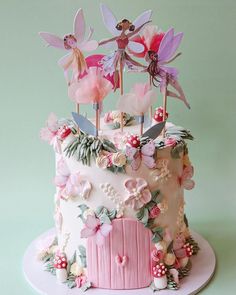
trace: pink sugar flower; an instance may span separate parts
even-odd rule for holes
[[[127,190],[129,193],[128,197],[125,200],[125,204],[131,207],[135,210],[137,210],[144,206],[144,205],[150,201],[152,196],[150,190],[146,187],[148,186],[147,182],[143,179],[141,178],[138,178],[134,179],[130,179],[125,182],[125,186]]]
[[[77,288],[81,288],[86,282],[87,279],[86,276],[82,275],[77,277],[76,277],[75,281],[76,285]]]
[[[152,260],[153,260],[153,264],[154,264],[158,263],[162,261],[164,257],[164,254],[162,250],[160,250],[154,249],[151,254]]]
[[[81,232],[81,238],[86,238],[90,237],[95,236],[96,240],[96,244],[99,246],[103,245],[105,241],[105,238],[108,236],[112,229],[112,226],[113,225],[104,223],[105,224],[101,224],[99,219],[94,216],[90,215],[88,215],[88,216],[85,223],[85,227]]]
[[[165,141],[165,146],[175,146],[177,143],[176,139],[169,137],[170,138],[166,138]]]

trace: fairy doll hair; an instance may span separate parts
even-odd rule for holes
[[[157,76],[159,72],[159,69],[157,65],[158,61],[158,55],[155,51],[149,50],[147,53],[150,60],[150,63],[147,69],[147,71],[149,74],[150,75],[152,84],[156,87],[158,87],[159,82],[160,84],[160,80],[157,79]],[[151,58],[151,56],[153,56],[156,58]],[[158,84],[156,84],[157,82]]]
[[[135,30],[135,26],[128,20],[127,19],[123,19],[123,20],[119,22],[116,26],[117,31],[118,30],[122,30],[122,24],[126,23],[127,22],[130,24],[129,29],[129,31],[134,31]]]

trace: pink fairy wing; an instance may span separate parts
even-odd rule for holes
[[[49,143],[51,142],[51,141],[54,137],[55,136],[54,133],[51,132],[48,128],[49,127],[43,127],[45,128],[41,128],[40,133],[40,138],[45,141]]]
[[[140,167],[141,163],[141,157],[140,153],[136,148],[128,146],[126,146],[126,156],[127,156],[130,161],[131,159],[131,166],[133,170],[137,170]]]
[[[188,190],[192,190],[194,188],[195,184],[195,182],[194,181],[190,179],[185,179],[187,180],[184,180],[182,184],[184,188],[184,189]]]
[[[116,28],[116,26],[118,22],[116,18],[110,9],[104,4],[100,4],[100,8],[104,24],[107,29],[113,36],[117,36],[120,35],[120,30],[119,32]]]
[[[57,169],[56,169],[58,174],[64,176],[68,177],[70,176],[70,172],[66,163],[63,159],[62,157],[57,163]]]
[[[128,48],[131,52],[138,53],[142,53],[144,50],[145,49],[143,45],[137,42],[131,41],[130,40],[128,44]]]
[[[81,235],[80,233],[81,238],[87,238],[95,235],[95,230],[93,229],[87,228],[85,228],[81,230]]]
[[[84,10],[80,8],[77,12],[74,19],[74,34],[78,42],[79,43],[83,42],[85,37],[85,32],[86,28],[84,16],[83,11]]]
[[[100,230],[101,234],[105,237],[107,237],[112,230],[112,225],[110,224],[106,224],[104,223],[100,228]]]
[[[145,11],[140,15],[133,21],[133,26],[134,24],[135,28],[139,28],[141,26],[145,23],[149,21],[152,15],[152,10],[148,10],[146,11]]]
[[[56,48],[65,50],[64,43],[63,39],[53,34],[46,32],[39,32],[39,34],[41,37],[41,38],[45,40],[48,46],[51,46]]]
[[[172,43],[174,35],[174,28],[170,28],[165,34],[160,44],[158,52],[158,58],[160,63],[168,60],[167,59],[167,58],[172,49],[172,47],[170,47]]]
[[[58,61],[58,65],[63,68],[69,63],[70,60],[71,62],[72,55],[71,51],[69,54],[67,54],[59,59]]]
[[[86,224],[86,228],[87,227],[90,229],[95,229],[100,223],[98,219],[94,216],[92,215],[88,215],[88,216],[85,223]]]
[[[153,141],[152,140],[150,141],[141,148],[141,152],[143,156],[153,156],[155,152],[155,145]]]
[[[88,40],[90,41],[82,42],[84,43],[80,45],[80,49],[83,51],[91,51],[96,50],[98,46],[98,42],[95,40]]]
[[[173,57],[177,50],[182,40],[184,34],[181,32],[179,33],[178,33],[173,37],[172,44],[172,48],[169,54],[168,60],[169,59],[171,59]]]

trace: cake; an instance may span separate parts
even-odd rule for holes
[[[91,288],[126,290],[150,287],[154,290],[170,289],[177,290],[181,285],[180,279],[187,275],[191,268],[191,256],[196,255],[199,249],[197,242],[191,237],[187,218],[184,212],[184,189],[192,190],[195,184],[192,179],[194,171],[188,154],[187,141],[194,139],[189,130],[169,123],[166,107],[169,95],[182,101],[190,108],[183,91],[177,79],[178,71],[165,65],[179,56],[175,54],[182,39],[183,33],[174,34],[173,27],[166,32],[159,32],[156,27],[150,24],[151,11],[144,12],[132,23],[125,19],[118,23],[108,7],[102,4],[101,9],[104,23],[115,37],[111,39],[99,42],[90,39],[94,30],[90,29],[89,37],[85,40],[85,24],[82,8],[77,12],[74,22],[74,33],[61,38],[49,33],[41,32],[41,36],[50,46],[71,51],[58,62],[64,70],[68,85],[68,96],[76,103],[76,110],[70,119],[59,119],[52,113],[40,133],[41,137],[52,145],[55,152],[56,169],[54,181],[56,189],[55,198],[55,220],[56,236],[49,236],[41,243],[46,246],[37,255],[44,262],[46,270],[57,276],[57,282],[67,284],[69,288],[77,287],[84,291]],[[150,77],[150,82],[135,84],[130,92],[123,92],[124,66],[130,70],[127,77],[133,73]],[[83,50],[94,50],[98,47],[115,40],[119,49],[110,54],[83,56]],[[103,101],[112,91],[120,93],[117,109],[103,114],[101,105]],[[89,119],[81,114],[81,104],[93,104],[96,117]],[[163,98],[163,106],[153,110],[158,87]],[[144,65],[135,58],[144,59]],[[73,76],[67,75],[70,68]],[[173,87],[174,91],[169,90],[169,85]]]

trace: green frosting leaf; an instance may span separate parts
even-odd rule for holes
[[[91,288],[92,286],[91,282],[87,282],[79,289],[84,292]]]
[[[86,249],[83,245],[79,245],[78,248],[80,254],[79,255],[81,262],[82,265],[85,269],[87,266],[86,251]]]
[[[99,218],[101,223],[104,224],[111,224],[111,220],[110,219],[107,215],[108,214],[103,213]]]

